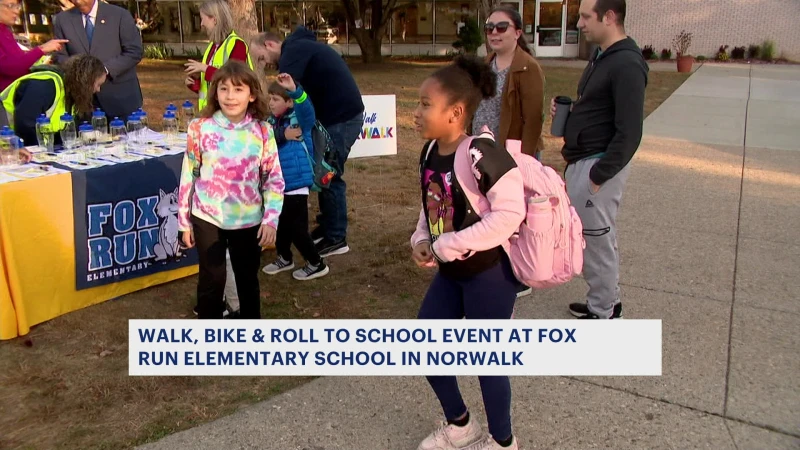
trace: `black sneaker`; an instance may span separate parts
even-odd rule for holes
[[[315,245],[317,251],[320,257],[324,258],[335,255],[339,255],[347,253],[350,249],[345,239],[340,240],[342,241],[334,242],[327,239],[323,239]]]
[[[311,235],[314,244],[316,244],[323,240],[324,237],[324,233],[321,226],[318,226],[312,230]]]
[[[572,315],[580,319],[598,319],[599,317],[595,314],[589,311],[588,307],[586,303],[573,303],[569,305],[569,310]],[[623,303],[619,302],[614,305],[613,313],[612,314],[611,319],[623,319],[622,304]]]
[[[329,272],[329,268],[324,262],[320,262],[319,265],[313,265],[308,263],[303,267],[293,272],[293,278],[297,280],[304,281],[319,278],[328,274]]]

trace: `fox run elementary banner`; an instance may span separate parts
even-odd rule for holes
[[[183,155],[179,154],[73,172],[72,177],[74,204],[74,215],[76,272],[76,291],[198,264],[196,250],[186,251],[180,247],[177,217],[178,207],[178,185]]]

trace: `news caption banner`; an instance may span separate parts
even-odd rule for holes
[[[660,320],[593,321],[558,320],[246,320],[235,321],[133,320],[129,321],[129,376],[410,376],[433,375],[586,376],[660,376],[662,372],[662,324]]]

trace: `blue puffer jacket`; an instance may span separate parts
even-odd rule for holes
[[[313,158],[313,144],[311,131],[316,122],[315,111],[310,99],[300,86],[297,86],[297,91],[287,93],[294,101],[294,108],[288,110],[280,117],[271,116],[268,120],[274,129],[281,167],[285,183],[284,193],[313,185],[313,172],[310,158]],[[303,141],[286,140],[284,133],[286,129],[295,124],[301,128]]]

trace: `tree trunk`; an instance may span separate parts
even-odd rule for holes
[[[234,20],[234,28],[237,34],[247,42],[258,33],[257,23],[255,13],[255,0],[228,0]]]
[[[383,60],[381,49],[382,45],[382,39],[372,37],[368,30],[358,29],[354,34],[361,51],[361,58],[364,63],[381,63]]]
[[[396,7],[398,0],[340,0],[345,10],[349,27],[360,48],[363,62],[368,63],[382,63],[381,45],[387,26]]]

